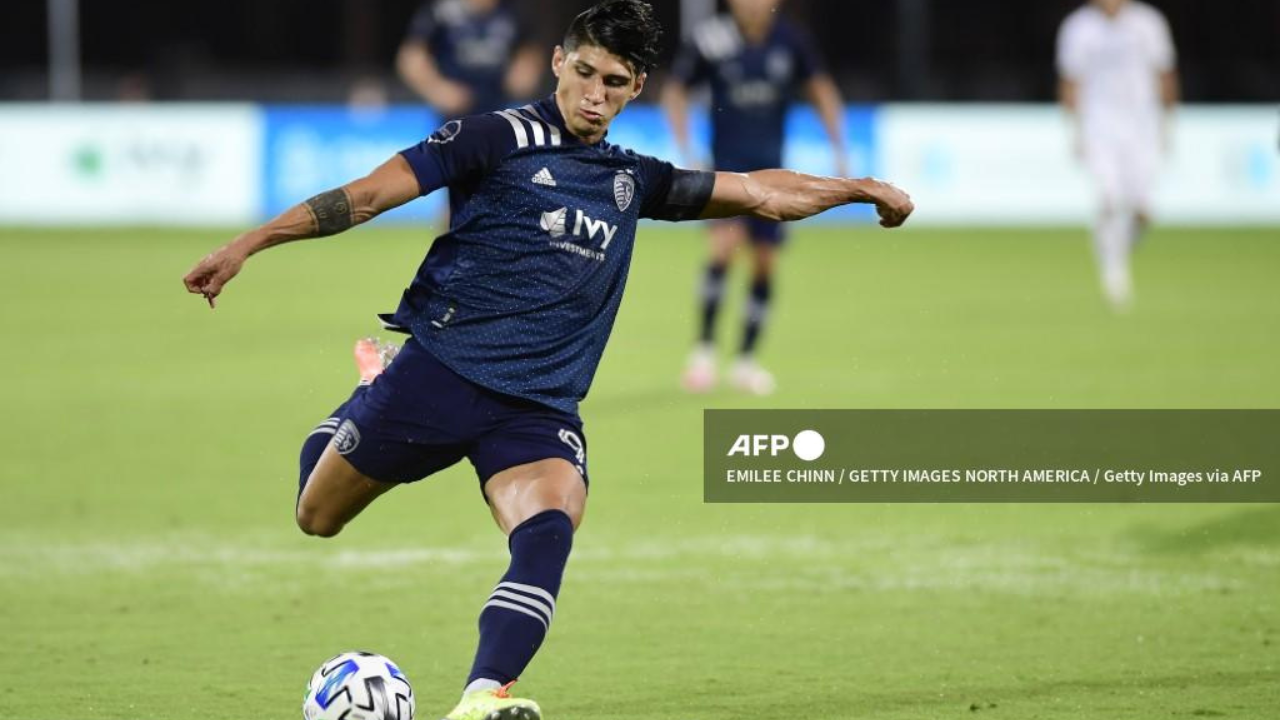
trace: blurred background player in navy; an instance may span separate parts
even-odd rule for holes
[[[434,0],[423,5],[412,18],[409,29],[397,55],[397,71],[404,83],[447,120],[468,114],[501,109],[532,96],[537,91],[545,59],[512,4],[504,0]]]
[[[704,83],[710,85],[712,165],[718,169],[741,172],[782,166],[784,127],[787,113],[798,90],[815,105],[832,146],[835,174],[846,175],[842,98],[830,75],[823,68],[810,36],[779,13],[780,0],[727,0],[731,14],[708,19],[696,27],[679,52],[661,98],[677,144],[687,164],[700,164],[691,156],[688,123],[688,89]],[[688,391],[703,392],[713,389],[718,381],[714,336],[716,320],[724,293],[725,276],[736,249],[749,240],[753,259],[750,291],[741,343],[728,380],[735,388],[762,395],[773,391],[774,379],[754,358],[768,312],[778,251],[785,236],[779,223],[752,218],[735,218],[712,223],[710,230],[710,255],[701,288],[701,308],[698,341],[685,369],[683,384]]]

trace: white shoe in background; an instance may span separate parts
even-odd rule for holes
[[[685,390],[692,393],[706,393],[714,389],[718,381],[714,347],[704,344],[699,344],[690,355],[682,379],[682,385]]]
[[[730,375],[730,383],[736,389],[760,396],[768,395],[774,392],[776,388],[776,382],[772,374],[761,367],[751,358],[744,357],[738,359],[731,368]]]

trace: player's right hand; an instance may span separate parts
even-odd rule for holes
[[[215,307],[215,298],[219,295],[223,288],[240,270],[247,256],[233,244],[229,244],[204,257],[182,280],[189,293],[202,295],[207,301],[211,309]]]

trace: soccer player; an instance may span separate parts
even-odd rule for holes
[[[519,16],[505,0],[439,0],[423,4],[413,17],[407,34],[397,54],[397,68],[401,80],[448,120],[472,113],[502,109],[510,99],[523,99],[533,94],[540,79],[543,65],[542,51],[531,41]]]
[[[716,169],[742,172],[779,167],[782,162],[785,117],[798,90],[815,105],[829,139],[838,176],[846,174],[841,95],[831,78],[823,69],[810,38],[778,13],[780,0],[729,0],[730,15],[710,19],[695,28],[690,41],[681,49],[661,98],[677,144],[687,161],[690,156],[687,123],[687,88],[706,82],[710,85],[713,165]],[[710,227],[710,255],[700,290],[701,309],[698,339],[682,378],[686,390],[708,392],[717,382],[714,342],[715,324],[724,293],[725,276],[736,249],[749,241],[754,257],[743,334],[729,378],[735,388],[765,395],[774,389],[774,379],[754,358],[773,292],[773,276],[784,234],[778,222],[757,216],[718,221]]]
[[[1103,292],[1114,309],[1124,311],[1131,305],[1133,296],[1130,261],[1132,248],[1149,223],[1154,176],[1163,147],[1168,147],[1168,117],[1179,97],[1174,46],[1166,20],[1158,10],[1137,0],[1092,0],[1069,15],[1060,28],[1057,41],[1060,100],[1073,119],[1076,152],[1085,163],[1098,188],[1100,201],[1094,229],[1094,244]]]
[[[553,619],[561,580],[587,499],[588,445],[577,406],[590,386],[620,303],[640,217],[674,221],[746,215],[793,221],[845,203],[874,203],[886,228],[900,225],[914,209],[906,193],[878,180],[817,177],[777,169],[745,173],[691,171],[612,145],[604,139],[611,122],[641,91],[657,55],[661,29],[643,0],[607,0],[576,16],[550,60],[557,84],[554,95],[523,107],[450,121],[424,141],[397,154],[367,176],[309,199],[203,258],[183,279],[187,289],[213,303],[251,255],[282,243],[337,234],[420,196],[449,186],[454,210],[451,229],[435,240],[388,323],[411,333],[396,358],[365,381],[303,441],[296,520],[306,534],[332,537],[381,494],[469,459],[498,527],[507,535],[511,564],[481,609],[479,647],[461,699],[448,720],[538,720],[538,704],[507,692],[538,650]]]

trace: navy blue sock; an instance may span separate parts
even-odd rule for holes
[[[573,526],[567,514],[559,510],[547,510],[518,525],[509,536],[511,559],[509,569],[492,592],[479,617],[480,641],[467,684],[478,679],[492,680],[504,684],[516,680],[530,662],[542,643],[554,615],[556,598],[572,545]]]
[[[724,281],[727,265],[711,263],[706,269],[701,290],[701,306],[702,312],[699,338],[702,343],[710,343],[713,339],[716,317],[723,297]]]
[[[352,401],[367,391],[368,385],[360,384],[353,392],[350,398],[331,413],[329,417],[321,423],[304,439],[299,458],[299,485],[298,494],[299,498],[313,470],[325,448],[329,444],[339,425],[346,415],[346,411]]]
[[[751,287],[747,307],[746,319],[741,354],[750,356],[754,351],[767,316],[771,292],[771,282],[769,278],[756,278]]]

